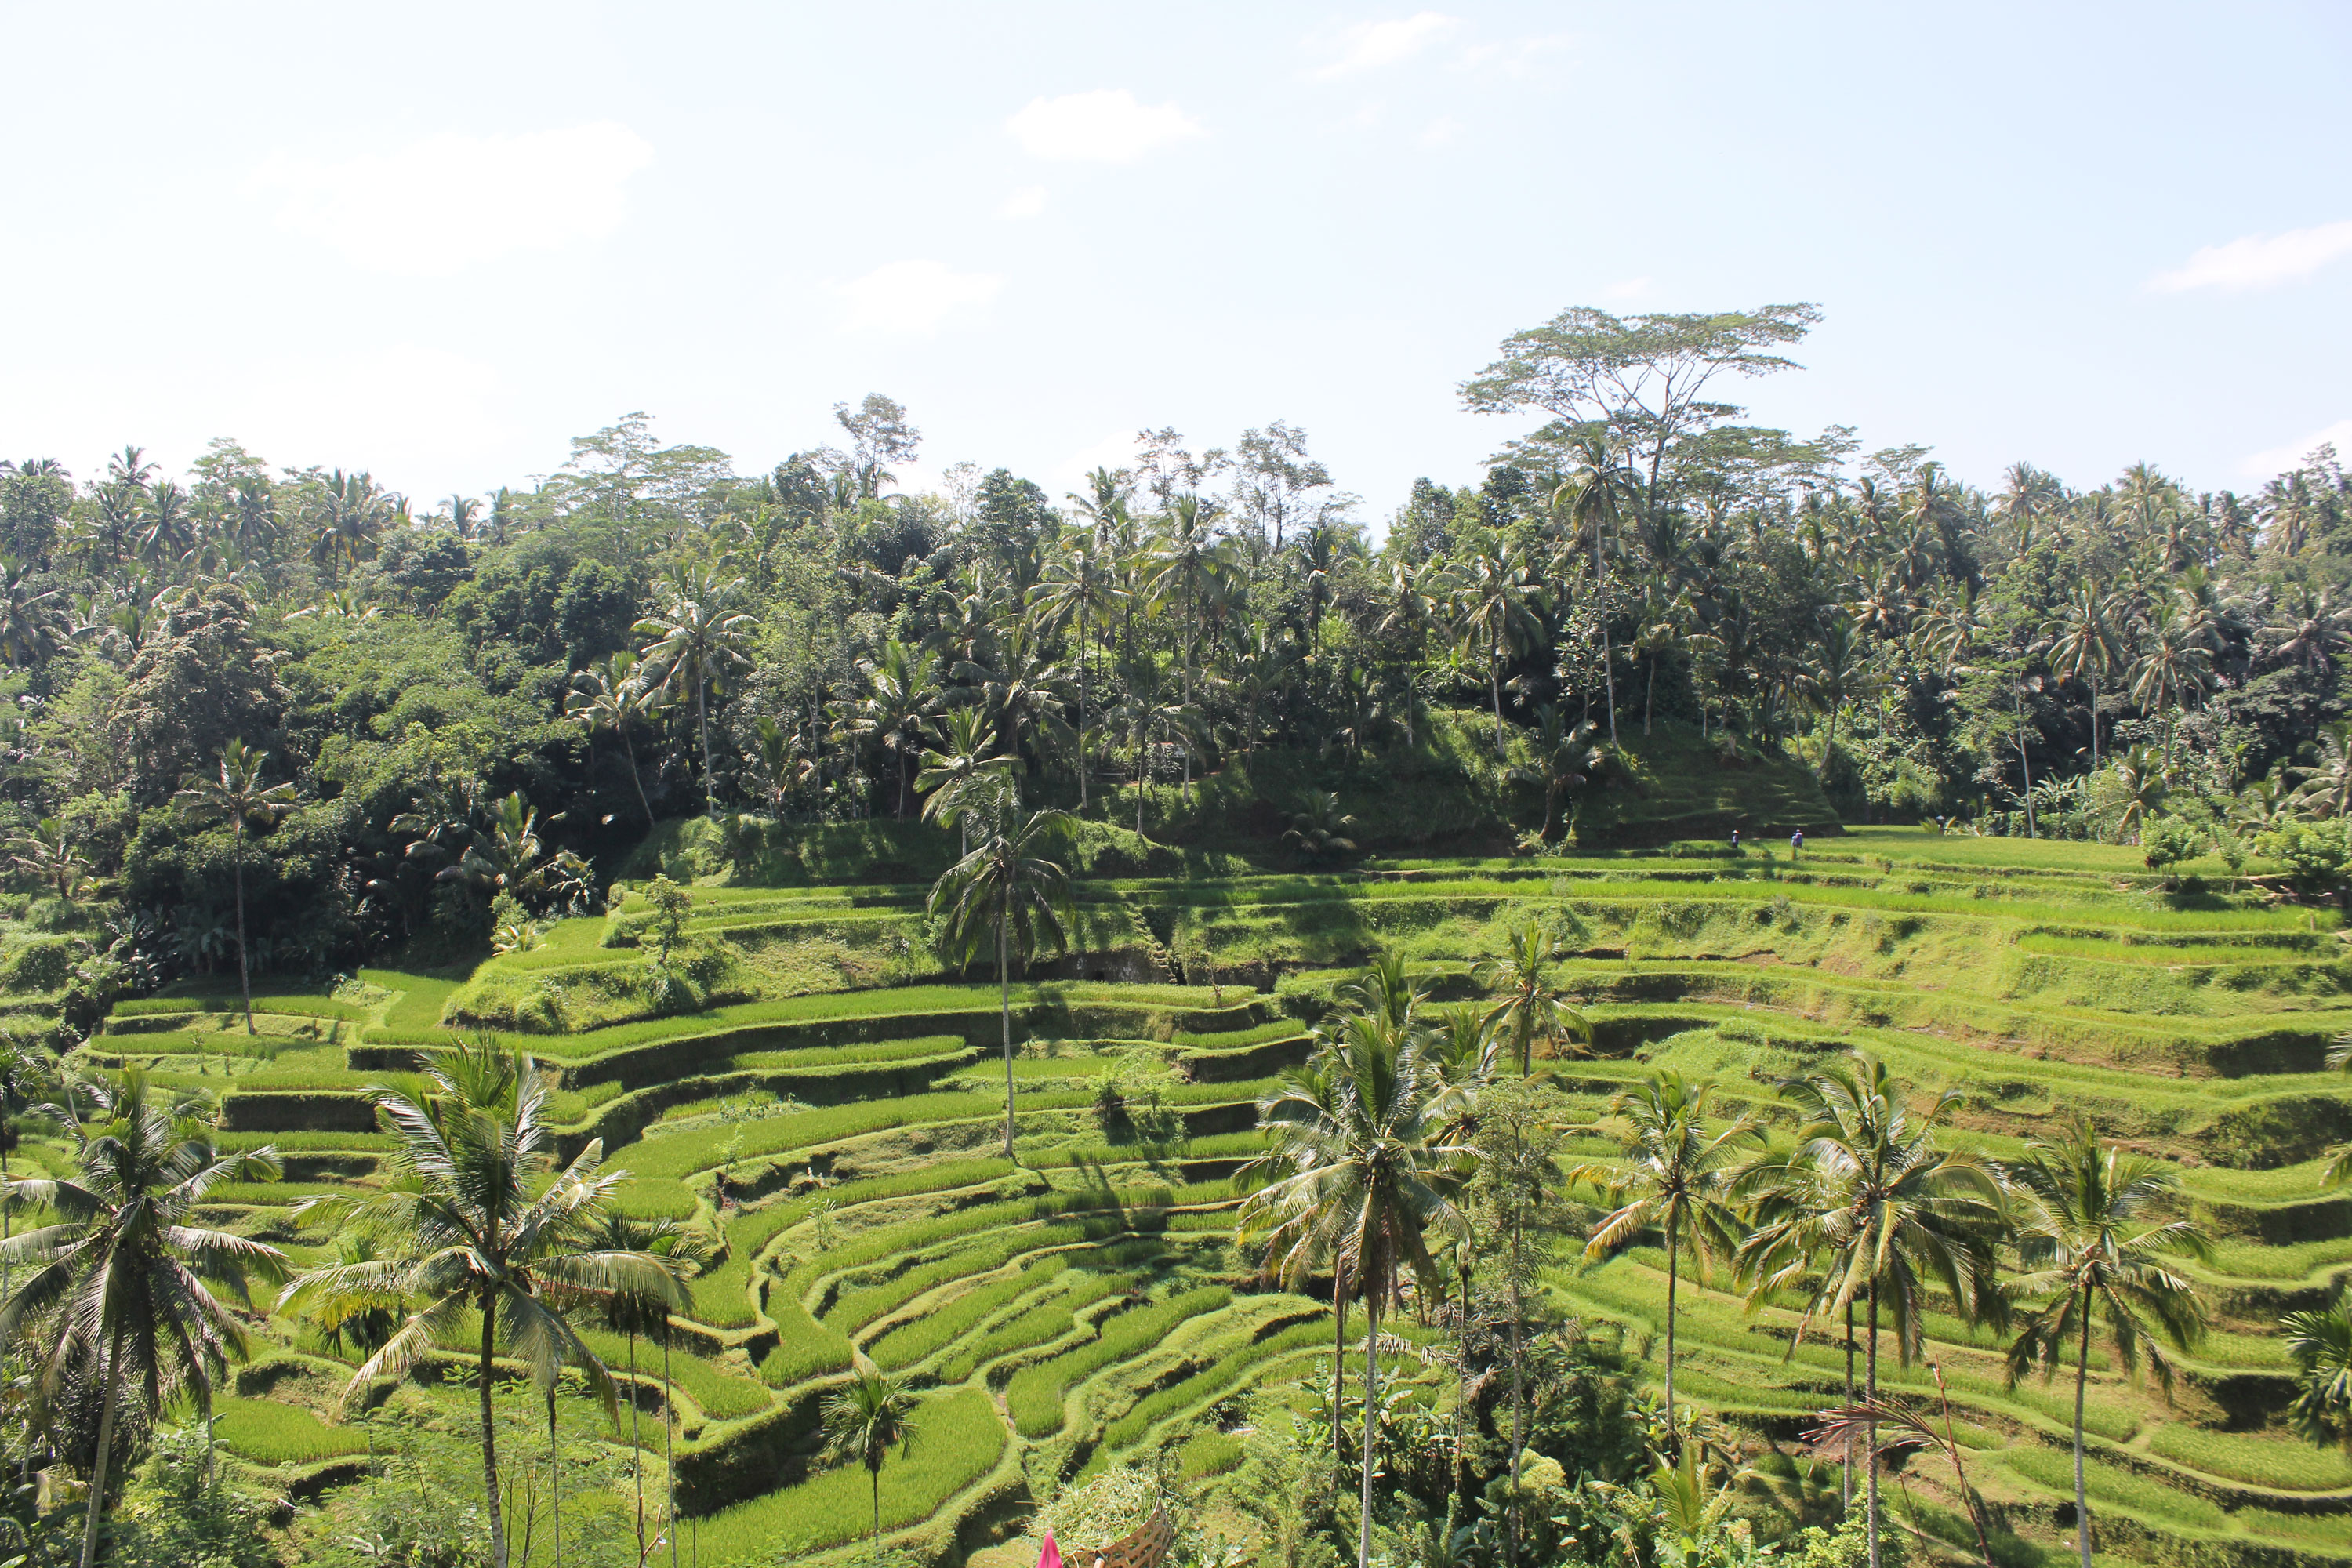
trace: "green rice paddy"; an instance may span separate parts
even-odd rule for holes
[[[2203,1279],[2220,1321],[2166,1397],[2095,1356],[2086,1410],[2104,1555],[2143,1562],[2352,1562],[2352,1466],[2289,1435],[2276,1320],[2352,1272],[2352,1206],[2317,1191],[2322,1152],[2352,1135],[2352,1084],[2322,1059],[2352,1021],[2352,953],[2332,911],[2265,905],[2205,866],[2203,891],[2164,891],[2130,850],[1875,828],[1734,860],[1715,845],[1512,860],[1381,862],[1351,871],[1084,879],[1078,951],[1013,989],[1019,1163],[1004,1160],[998,992],[921,958],[921,886],[697,887],[687,941],[721,945],[751,997],[690,1015],[503,1037],[556,1075],[567,1152],[602,1137],[608,1163],[634,1173],[626,1207],[693,1217],[720,1240],[668,1355],[636,1342],[642,1440],[657,1451],[667,1409],[680,1490],[708,1564],[845,1557],[871,1518],[866,1475],[816,1462],[814,1407],[860,1353],[923,1391],[922,1436],[881,1474],[885,1534],[925,1560],[948,1563],[1080,1474],[1171,1445],[1192,1476],[1233,1463],[1233,1415],[1254,1386],[1297,1381],[1330,1345],[1326,1307],[1265,1288],[1231,1246],[1230,1170],[1257,1146],[1254,1108],[1349,968],[1384,949],[1428,973],[1442,1000],[1475,998],[1469,966],[1527,919],[1549,922],[1572,953],[1560,968],[1596,1026],[1593,1055],[1543,1063],[1587,1111],[1654,1064],[1715,1079],[1721,1105],[1780,1119],[1772,1079],[1853,1046],[1879,1054],[1918,1097],[1958,1089],[1955,1137],[2001,1155],[2065,1110],[2179,1164],[2184,1202],[2221,1241]],[[415,1047],[444,1042],[482,996],[528,1012],[588,972],[626,1005],[635,901],[613,917],[562,922],[541,946],[457,975],[368,969],[343,996],[257,996],[258,1036],[220,994],[154,996],[120,1006],[89,1053],[224,1096],[230,1148],[273,1144],[295,1164],[286,1182],[220,1189],[217,1218],[317,1255],[286,1206],[299,1194],[372,1184],[388,1141],[371,1128],[365,1093],[408,1072]],[[2004,1382],[1999,1342],[1937,1310],[1922,1363],[1884,1369],[1898,1396],[1932,1399],[1941,1368],[1976,1480],[2023,1551],[2062,1547],[2072,1387]],[[1685,1280],[1678,1389],[1785,1449],[1838,1391],[1844,1352],[1819,1330],[1792,1349],[1794,1318]],[[332,1363],[315,1362],[297,1397],[224,1398],[215,1432],[229,1454],[268,1468],[342,1462],[396,1433],[331,1415]],[[1592,1268],[1566,1253],[1549,1277],[1560,1309],[1640,1346],[1664,1340],[1664,1258],[1640,1246]],[[892,984],[808,993],[794,949],[877,920],[916,934]],[[1953,1501],[1924,1462],[1909,1479],[1924,1520]],[[625,1366],[631,1345],[597,1330],[596,1353]],[[293,1323],[268,1332],[317,1352]],[[429,1379],[418,1397],[467,1397]]]

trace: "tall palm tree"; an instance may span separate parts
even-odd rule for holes
[[[614,1289],[598,1303],[604,1327],[625,1337],[631,1424],[631,1464],[639,1563],[646,1558],[639,1418],[640,1407],[635,1348],[639,1336],[658,1343],[664,1351],[663,1393],[666,1449],[675,1389],[669,1379],[668,1355],[672,1336],[671,1313],[690,1308],[691,1295],[685,1279],[707,1258],[709,1248],[702,1233],[667,1216],[642,1217],[610,1209],[593,1226],[593,1241],[601,1251],[644,1255],[660,1262],[665,1289],[653,1292],[625,1289]],[[675,1479],[673,1476],[670,1513],[675,1518]]]
[[[1601,641],[1610,742],[1612,748],[1618,744],[1613,687],[1613,660],[1610,639],[1607,554],[1622,525],[1624,512],[1638,502],[1633,477],[1602,437],[1587,434],[1571,444],[1576,471],[1553,491],[1549,503],[1556,513],[1563,516],[1575,532],[1591,538],[1598,609],[1596,620]]]
[[[2120,640],[2117,627],[2123,609],[2118,599],[2091,582],[2076,584],[2042,629],[2051,667],[2060,677],[2084,680],[2092,693],[2091,766],[2095,773],[2100,764],[2099,720],[2103,681],[2118,661]]]
[[[285,1255],[264,1244],[194,1224],[207,1192],[223,1182],[276,1178],[279,1169],[272,1149],[235,1155],[219,1150],[203,1101],[163,1095],[134,1069],[113,1082],[77,1085],[65,1108],[50,1109],[77,1146],[78,1179],[10,1181],[1,1189],[6,1206],[47,1209],[55,1222],[20,1234],[0,1246],[0,1258],[31,1269],[0,1308],[0,1342],[23,1342],[36,1361],[35,1400],[46,1410],[70,1382],[99,1384],[100,1408],[80,1564],[91,1568],[97,1559],[118,1415],[127,1381],[151,1415],[184,1394],[209,1425],[213,1390],[228,1360],[247,1354],[248,1333],[216,1289],[250,1311],[247,1281],[282,1279]]]
[[[2127,671],[2130,698],[2145,711],[2163,721],[2166,727],[2166,763],[2170,763],[2178,713],[2212,685],[2212,655],[2199,631],[2168,597],[2158,597],[2147,606],[2139,654]]]
[[[1929,1284],[1939,1285],[1964,1319],[2003,1325],[2007,1303],[1995,1277],[1995,1249],[2008,1230],[2006,1190],[1996,1170],[1976,1155],[1940,1147],[1934,1128],[1960,1100],[1956,1089],[1939,1097],[1925,1116],[1915,1115],[1883,1063],[1856,1051],[1844,1061],[1781,1081],[1778,1092],[1801,1116],[1794,1153],[1778,1165],[1784,1186],[1761,1192],[1743,1175],[1735,1194],[1760,1198],[1760,1223],[1740,1251],[1758,1303],[1785,1289],[1811,1289],[1803,1308],[1804,1326],[1840,1318],[1859,1300],[1866,1303],[1865,1390],[1876,1399],[1882,1310],[1891,1319],[1899,1357],[1906,1365],[1922,1344]],[[1873,1568],[1876,1565],[1880,1502],[1874,1428],[1868,1442],[1867,1516]]]
[[[293,784],[265,785],[260,782],[266,753],[234,737],[219,755],[217,777],[198,777],[173,798],[182,813],[197,824],[230,823],[235,845],[233,863],[241,987],[248,1035],[257,1034],[253,1015],[243,877],[246,836],[249,828],[266,832],[297,806]]]
[[[1833,611],[1823,619],[1811,652],[1797,670],[1797,693],[1805,705],[1828,721],[1818,776],[1825,782],[1832,760],[1838,720],[1849,704],[1872,699],[1885,684],[1874,663],[1866,639],[1860,634],[1849,615]]]
[[[1289,1171],[1251,1195],[1243,1207],[1242,1226],[1282,1239],[1319,1237],[1343,1268],[1348,1291],[1366,1305],[1359,1568],[1369,1568],[1373,1478],[1377,1465],[1378,1350],[1381,1313],[1399,1298],[1404,1270],[1433,1285],[1437,1269],[1427,1241],[1433,1231],[1449,1243],[1467,1234],[1467,1225],[1453,1196],[1475,1168],[1476,1150],[1446,1135],[1459,1121],[1465,1090],[1448,1084],[1424,1056],[1424,1032],[1375,1013],[1347,1016],[1335,1037],[1334,1082],[1328,1107],[1298,1103],[1276,1108],[1286,1118],[1275,1128],[1276,1148]]]
[[[1619,1125],[1624,1165],[1583,1165],[1570,1178],[1600,1187],[1617,1206],[1595,1225],[1584,1250],[1587,1260],[1597,1260],[1654,1228],[1662,1233],[1668,1268],[1664,1410],[1672,1429],[1679,1268],[1685,1253],[1704,1269],[1717,1252],[1727,1254],[1738,1247],[1737,1218],[1727,1198],[1745,1151],[1761,1140],[1760,1125],[1745,1113],[1711,1131],[1706,1115],[1712,1085],[1692,1084],[1673,1069],[1662,1069],[1612,1099],[1607,1112]]]
[[[1559,940],[1537,921],[1529,919],[1507,932],[1505,953],[1479,960],[1472,972],[1476,983],[1502,993],[1486,1013],[1486,1026],[1516,1044],[1523,1079],[1531,1074],[1532,1045],[1538,1037],[1548,1040],[1570,1039],[1589,1044],[1592,1037],[1588,1020],[1568,1000],[1550,970],[1564,954]]]
[[[903,1458],[910,1453],[920,1433],[915,1415],[918,1402],[902,1380],[887,1375],[861,1354],[848,1382],[828,1396],[822,1408],[821,1426],[826,1457],[836,1461],[856,1458],[869,1473],[873,1503],[873,1540],[878,1543],[880,1522],[878,1485],[880,1470],[894,1447]]]
[[[1293,1291],[1303,1291],[1318,1269],[1328,1269],[1333,1279],[1334,1351],[1332,1393],[1332,1453],[1336,1462],[1343,1432],[1337,1415],[1343,1404],[1348,1287],[1347,1266],[1338,1248],[1343,1215],[1337,1207],[1309,1206],[1293,1214],[1255,1196],[1244,1205],[1234,1236],[1243,1252],[1260,1251],[1262,1277]],[[1321,1152],[1321,1142],[1297,1136],[1301,1130],[1334,1125],[1346,1114],[1341,1102],[1347,1089],[1346,1066],[1328,1028],[1318,1027],[1316,1047],[1305,1063],[1285,1071],[1258,1102],[1257,1127],[1270,1135],[1265,1149],[1235,1172],[1233,1181],[1236,1192],[1250,1195],[1304,1169],[1300,1163]]]
[[[2102,1143],[2087,1120],[2078,1120],[2063,1133],[2033,1140],[2010,1176],[2024,1200],[2017,1217],[2017,1248],[2027,1273],[2010,1284],[2014,1296],[2043,1303],[2027,1315],[2007,1357],[2011,1386],[2038,1363],[2048,1379],[2074,1341],[2076,1357],[2073,1445],[2078,1547],[2084,1568],[2092,1568],[2092,1545],[2084,1481],[2084,1427],[2088,1355],[2095,1328],[2126,1372],[2136,1377],[2143,1361],[2169,1394],[2173,1371],[2158,1340],[2187,1351],[2202,1336],[2207,1312],[2194,1283],[2173,1267],[2182,1260],[2210,1261],[2212,1248],[2204,1230],[2192,1219],[2150,1220],[2147,1212],[2179,1190],[2177,1175],[2156,1161]]]
[[[943,873],[929,893],[927,909],[937,924],[941,955],[966,964],[987,945],[993,944],[1000,987],[1002,1036],[1007,1089],[1003,1155],[1014,1160],[1016,1095],[1009,997],[1012,961],[1016,957],[1024,964],[1045,946],[1063,949],[1072,904],[1065,868],[1042,853],[1066,832],[1073,818],[1059,810],[1022,811],[1016,796],[1006,790],[983,805],[976,800],[958,811],[987,812],[982,841]]]
[[[1089,622],[1108,616],[1129,597],[1109,559],[1099,548],[1079,541],[1046,565],[1041,583],[1031,592],[1032,605],[1048,625],[1074,626],[1078,703],[1078,776],[1081,813],[1087,807],[1088,774],[1086,742],[1089,709]],[[1124,505],[1113,496],[1104,505]]]
[[[565,1363],[581,1368],[612,1415],[617,1406],[610,1373],[569,1321],[572,1311],[599,1309],[618,1292],[666,1299],[676,1279],[658,1256],[603,1246],[598,1227],[626,1173],[602,1171],[602,1140],[592,1140],[573,1161],[558,1170],[542,1078],[531,1059],[481,1039],[427,1055],[425,1093],[419,1099],[381,1089],[374,1094],[378,1119],[394,1140],[388,1184],[370,1195],[340,1194],[304,1200],[295,1211],[373,1245],[377,1257],[310,1269],[289,1284],[278,1305],[330,1329],[360,1311],[404,1310],[403,1324],[354,1374],[342,1398],[354,1404],[374,1379],[402,1377],[446,1336],[476,1327],[481,1461],[493,1568],[507,1568],[508,1550],[499,1482],[493,1392],[495,1361],[501,1347],[521,1362],[541,1397],[551,1396]]]
[[[1183,617],[1181,646],[1185,676],[1184,700],[1189,707],[1193,700],[1198,671],[1200,600],[1214,584],[1234,577],[1238,568],[1227,545],[1209,535],[1212,513],[1196,493],[1174,496],[1163,518],[1162,538],[1148,557],[1147,593],[1154,607],[1175,603]]]
[[[856,662],[865,689],[851,701],[839,738],[871,738],[891,757],[897,779],[896,816],[905,817],[909,765],[934,739],[933,720],[942,707],[940,656],[891,637],[871,657]]]
[[[659,611],[635,624],[635,634],[651,639],[641,650],[650,679],[676,691],[690,691],[694,700],[702,755],[706,810],[717,814],[708,711],[712,685],[751,666],[748,650],[758,623],[752,613],[738,607],[744,584],[742,577],[721,578],[716,571],[705,569],[678,574],[667,587]]]
[[[1456,563],[1449,598],[1455,631],[1465,649],[1475,653],[1487,666],[1498,759],[1506,753],[1500,694],[1503,668],[1536,630],[1536,612],[1544,602],[1545,589],[1528,566],[1525,550],[1515,544],[1490,539],[1473,549]]]
[[[656,700],[635,653],[624,649],[573,674],[573,690],[566,697],[563,712],[587,733],[592,754],[596,734],[609,731],[620,739],[627,771],[648,825],[655,820],[635,758],[632,731],[635,719],[651,710]]]

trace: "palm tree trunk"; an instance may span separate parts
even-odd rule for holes
[[[551,1385],[547,1399],[547,1410],[550,1447],[551,1514],[551,1543],[554,1568],[562,1568],[561,1516],[561,1462],[557,1438],[555,1386]]]
[[[1866,1526],[1869,1568],[1879,1568],[1880,1494],[1876,1439],[1876,1423],[1874,1419],[1866,1425],[1865,1456],[1868,1466],[1866,1477]],[[1874,1277],[1871,1282],[1868,1307],[1868,1341],[1866,1357],[1866,1387],[1869,1397],[1874,1400],[1877,1394],[1878,1305],[1878,1284]]]
[[[1606,584],[1602,533],[1597,518],[1595,527],[1594,553],[1599,606],[1598,624],[1601,638],[1608,710],[1611,742],[1612,749],[1619,745],[1614,708],[1613,663],[1607,619]]]
[[[1644,696],[1643,733],[1646,737],[1651,735],[1654,697],[1654,681],[1658,657],[1654,651],[1649,657]]]
[[[1843,1401],[1850,1408],[1854,1399],[1854,1363],[1855,1343],[1853,1305],[1849,1300],[1844,1310],[1844,1356]],[[1841,1477],[1841,1518],[1850,1512],[1854,1454],[1853,1433],[1850,1426],[1846,1434],[1843,1463]]]
[[[666,1528],[669,1538],[671,1568],[677,1568],[678,1555],[676,1480],[672,1445],[675,1427],[674,1386],[671,1383],[670,1336],[667,1316],[665,1310],[663,1337],[665,1457],[667,1500]]]
[[[1333,1457],[1336,1463],[1340,1457],[1343,1423],[1342,1415],[1344,1400],[1343,1384],[1345,1354],[1346,1274],[1344,1262],[1334,1262],[1333,1300],[1335,1321],[1335,1352],[1333,1380],[1332,1421]]]
[[[1506,1540],[1507,1563],[1517,1568],[1519,1521],[1518,1479],[1523,1468],[1528,1422],[1523,1337],[1524,1308],[1515,1229],[1512,1303],[1511,1346],[1514,1405],[1510,1502],[1507,1519]]]
[[[632,1318],[627,1337],[627,1355],[631,1407],[631,1439],[632,1476],[639,1564],[643,1565],[647,1554],[645,1534],[644,1500],[642,1484],[641,1390],[638,1382],[635,1352],[635,1323]]]
[[[2077,1517],[2078,1548],[2084,1568],[2091,1568],[2092,1551],[2084,1478],[2084,1435],[2087,1363],[2091,1327],[2091,1299],[2086,1287],[2082,1305],[2082,1328],[2079,1346],[2073,1440],[2074,1495]]]
[[[2021,681],[2012,681],[2013,704],[2017,727],[2016,735],[2024,789],[2022,797],[2029,838],[2037,837],[2032,797],[2032,784],[2029,753],[2027,749],[2021,703]]]
[[[1002,1034],[1007,1092],[1004,1145],[1004,1156],[1009,1161],[1015,1161],[1015,1092],[1013,1047],[1009,1005],[1009,971],[1007,949],[1007,928],[1010,909],[1001,908],[998,923],[997,956],[999,961]],[[1011,889],[1003,889],[1003,897],[1009,901]]]
[[[698,679],[696,686],[698,723],[703,764],[702,782],[706,797],[706,812],[716,816],[716,798],[711,775],[712,754],[708,726],[707,709],[707,679]]]
[[[2100,739],[2099,729],[2100,683],[2095,664],[2091,674],[2091,686],[2093,700],[2091,710],[2091,736],[2092,769],[2095,773],[2100,766]]]
[[[482,1463],[491,1542],[491,1568],[508,1568],[508,1550],[497,1468],[495,1417],[491,1382],[494,1369],[496,1297],[485,1297],[481,1310],[482,1326],[478,1366]]]
[[[123,1328],[118,1321],[110,1338],[100,1422],[97,1440],[79,1568],[94,1568],[97,1559],[115,1420],[120,1396],[119,1365]]]
[[[1504,730],[1499,693],[1499,668],[1504,654],[1499,643],[1490,658],[1490,680],[1498,761],[1505,757]]]
[[[1077,734],[1077,763],[1080,789],[1080,811],[1083,816],[1087,805],[1087,662],[1086,641],[1086,609],[1082,600],[1079,609],[1077,660],[1079,709]]]
[[[257,1034],[251,1000],[249,969],[246,931],[246,916],[242,878],[244,821],[241,814],[235,818],[235,855],[233,868],[236,894],[241,985],[246,1020],[249,1037]]]
[[[878,1482],[879,1468],[876,1466],[868,1466],[872,1490],[872,1506],[873,1521],[872,1540],[878,1543],[879,1526]]]
[[[1664,1381],[1664,1414],[1669,1440],[1674,1440],[1674,1379],[1675,1361],[1675,1325],[1678,1278],[1678,1239],[1676,1220],[1670,1215],[1666,1228],[1666,1245],[1669,1276],[1665,1332],[1666,1345]]]
[[[1377,1384],[1377,1334],[1381,1294],[1376,1290],[1367,1295],[1367,1333],[1364,1371],[1364,1405],[1360,1458],[1361,1463],[1359,1568],[1370,1568],[1370,1536],[1371,1522],[1373,1477],[1375,1467]]]

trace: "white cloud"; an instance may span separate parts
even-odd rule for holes
[[[2196,251],[2181,268],[2158,274],[2148,285],[2158,292],[2177,292],[2209,287],[2236,291],[2272,286],[2305,278],[2336,258],[2352,253],[2352,219],[2271,236],[2252,235]]]
[[[1545,55],[1571,47],[1576,38],[1569,33],[1528,37],[1507,43],[1471,46],[1463,51],[1460,65],[1472,69],[1493,67],[1512,77],[1526,75]]]
[[[1129,163],[1157,148],[1206,134],[1200,125],[1172,102],[1151,107],[1139,103],[1130,90],[1120,88],[1034,100],[1006,121],[1007,130],[1030,154],[1044,159],[1071,162]]]
[[[1400,63],[1457,29],[1459,19],[1433,11],[1422,11],[1408,17],[1358,25],[1341,33],[1342,51],[1339,58],[1312,73],[1318,79],[1329,79],[1355,72]]]
[[[1601,296],[1613,303],[1628,304],[1637,302],[1652,294],[1654,286],[1653,278],[1645,275],[1619,281],[1606,286],[1601,291]]]
[[[996,216],[1004,219],[1027,219],[1041,216],[1046,209],[1047,191],[1043,185],[1031,185],[1017,189],[1008,195],[996,209]]]
[[[2268,479],[2300,467],[2305,458],[2322,444],[2333,443],[2340,456],[2352,454],[2352,419],[2344,419],[2296,440],[2248,456],[2241,464],[2241,471],[2252,479]]]
[[[888,263],[835,289],[844,306],[843,329],[850,331],[872,331],[898,335],[927,335],[938,331],[958,313],[989,303],[996,295],[1003,280],[998,275],[958,272],[938,260],[908,259]]]
[[[505,137],[440,132],[393,151],[334,160],[275,153],[249,174],[239,188],[247,196],[276,200],[278,228],[325,243],[364,268],[410,275],[447,276],[475,263],[520,250],[548,249],[612,233],[624,216],[627,179],[654,162],[653,148],[627,127],[610,121]]]
[[[1435,148],[1450,144],[1459,140],[1463,131],[1461,122],[1449,116],[1439,116],[1428,121],[1416,139],[1423,147]]]

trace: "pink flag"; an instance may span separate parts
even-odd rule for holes
[[[1037,1568],[1064,1568],[1063,1560],[1054,1536],[1049,1527],[1045,1533],[1043,1548]]]

